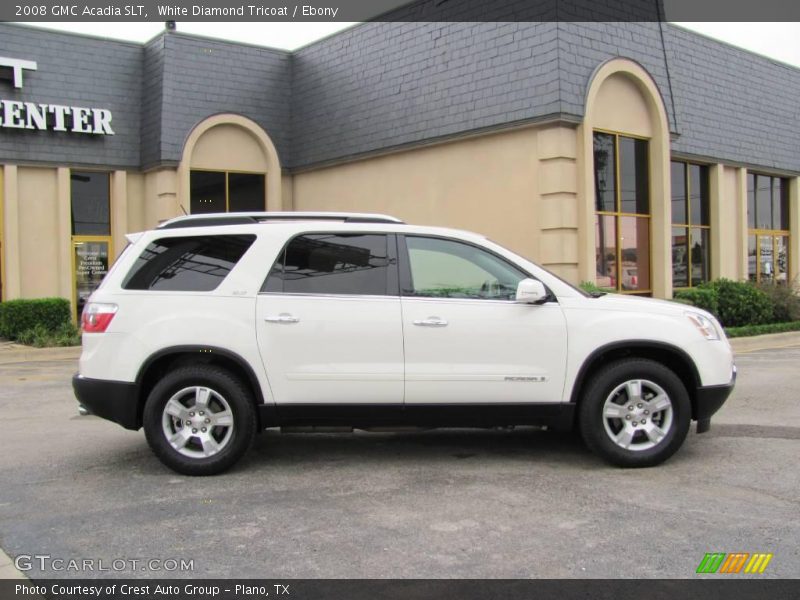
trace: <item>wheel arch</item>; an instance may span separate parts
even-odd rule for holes
[[[696,420],[696,407],[697,389],[700,385],[700,375],[694,362],[684,350],[671,344],[646,340],[625,340],[607,344],[596,349],[585,359],[577,373],[570,397],[570,403],[577,405],[580,403],[585,385],[597,371],[610,362],[625,358],[640,358],[649,359],[664,365],[673,371],[683,382],[690,399],[692,408],[692,418]]]
[[[141,426],[143,418],[144,405],[151,391],[160,377],[170,370],[185,365],[207,364],[225,368],[238,377],[249,390],[255,406],[259,428],[261,418],[259,409],[264,403],[264,397],[262,389],[257,377],[251,366],[239,354],[223,348],[212,346],[190,345],[181,345],[162,349],[150,355],[140,368],[136,378],[136,382],[138,390],[137,409],[137,422]]]

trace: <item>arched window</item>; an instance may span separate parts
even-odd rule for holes
[[[192,130],[184,147],[183,155],[179,169],[181,182],[180,204],[186,213],[250,212],[281,209],[281,170],[276,149],[267,134],[259,125],[243,116],[231,114],[220,114],[205,119]]]

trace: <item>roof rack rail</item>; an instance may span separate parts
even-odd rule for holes
[[[187,215],[171,219],[160,224],[156,229],[170,229],[205,226],[216,226],[254,224],[272,221],[329,220],[341,221],[346,223],[405,224],[402,220],[387,215],[368,213],[322,212],[299,212],[253,212],[231,213],[210,213],[195,215]]]

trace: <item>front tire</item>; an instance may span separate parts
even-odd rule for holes
[[[681,446],[689,430],[691,418],[691,403],[685,387],[676,374],[664,365],[648,359],[627,359],[614,362],[606,366],[588,382],[584,396],[578,408],[578,417],[581,434],[588,448],[612,464],[624,467],[647,467],[659,464],[671,457]]]
[[[146,438],[152,450],[162,463],[179,473],[187,475],[213,475],[228,469],[244,455],[252,443],[256,428],[256,415],[251,395],[240,380],[224,369],[209,365],[181,367],[165,376],[152,390],[145,404],[143,419]]]

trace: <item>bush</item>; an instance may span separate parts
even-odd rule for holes
[[[62,323],[54,332],[49,330],[41,324],[36,325],[34,328],[25,330],[18,335],[17,341],[22,344],[37,347],[53,347],[76,346],[81,344],[80,332],[75,325],[70,322],[66,323]]]
[[[729,328],[725,330],[727,337],[731,338],[740,337],[745,337],[768,334],[791,332],[800,331],[800,321],[795,321],[791,322],[787,322]]]
[[[580,281],[579,287],[584,291],[590,294],[598,292],[609,293],[609,292],[613,293],[615,290],[612,288],[604,288],[597,286],[594,282],[588,281]]]
[[[711,287],[701,287],[703,286],[684,290],[675,291],[674,299],[678,301],[690,304],[694,306],[708,311],[718,317],[719,307],[718,294],[716,289]]]
[[[761,325],[781,321],[789,321],[800,319],[800,315],[792,317],[789,309],[781,306],[791,306],[791,301],[786,295],[793,296],[798,302],[798,308],[800,312],[800,300],[784,287],[768,292],[749,282],[737,282],[725,279],[719,279],[691,289],[675,291],[675,299],[708,311],[715,315],[725,328]]]
[[[716,314],[724,327],[736,327],[748,325],[758,325],[773,322],[773,306],[769,296],[750,282],[737,282],[726,279],[719,279],[700,287],[708,287],[716,291],[718,310]]]
[[[778,285],[774,283],[759,284],[758,288],[766,294],[770,299],[773,309],[773,321],[778,322],[788,322],[800,320],[800,298],[792,286],[784,285]]]
[[[71,310],[69,301],[62,298],[47,298],[43,299],[26,300],[22,299],[0,303],[0,336],[12,340],[17,340],[23,332],[36,329],[54,333],[67,324],[71,325]]]

